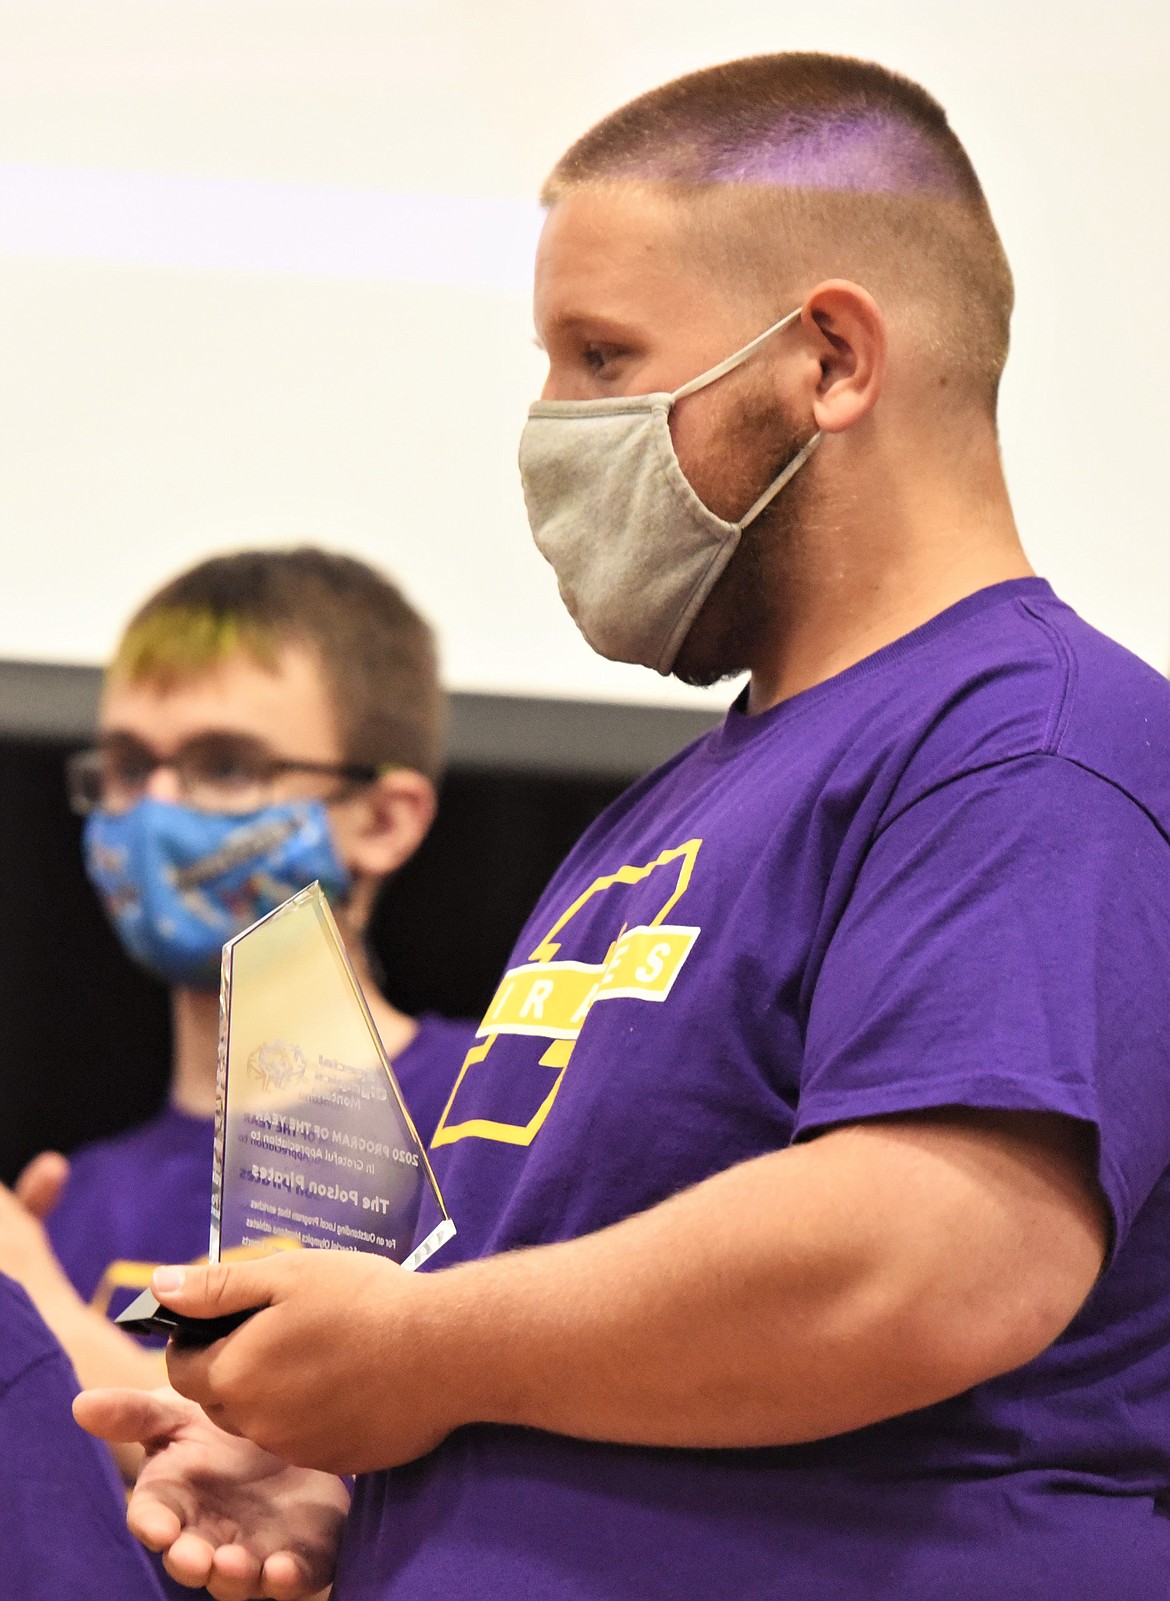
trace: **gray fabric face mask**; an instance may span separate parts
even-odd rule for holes
[[[520,469],[533,539],[555,571],[563,601],[590,646],[606,658],[648,666],[667,676],[701,607],[734,552],[744,528],[757,517],[803,465],[821,440],[818,431],[737,522],[725,522],[704,505],[685,477],[674,450],[667,418],[676,401],[714,382],[747,360],[762,344],[800,316],[798,308],[728,358],[675,391],[584,401],[538,401],[531,406],[520,444]]]

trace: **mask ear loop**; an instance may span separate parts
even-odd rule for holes
[[[692,393],[714,382],[743,363],[765,342],[800,316],[802,308],[797,308],[754,338],[745,346],[704,373],[686,383],[670,395],[671,405]]]
[[[822,433],[818,430],[801,450],[791,460],[773,482],[753,504],[739,521],[740,529],[745,528],[761,513],[799,470],[812,454],[821,441]]]
[[[670,395],[670,405],[714,382],[743,363],[770,338],[788,326],[801,315],[801,308],[797,308],[766,329],[746,345],[711,369],[686,383]],[[822,435],[818,430],[741,518],[737,525],[742,529],[749,525],[769,504],[806,462],[821,441]]]

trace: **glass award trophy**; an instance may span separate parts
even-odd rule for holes
[[[209,1261],[299,1246],[377,1253],[413,1270],[456,1233],[323,892],[315,882],[228,942],[223,949],[217,1092]],[[135,1332],[168,1332],[193,1343],[219,1338],[251,1313],[206,1320],[184,1318],[159,1305],[147,1290],[116,1321]]]

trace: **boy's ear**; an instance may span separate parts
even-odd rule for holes
[[[385,772],[353,800],[353,822],[345,831],[345,854],[352,871],[373,878],[381,878],[397,870],[415,853],[433,822],[437,807],[435,787],[427,777],[413,770],[395,768]]]

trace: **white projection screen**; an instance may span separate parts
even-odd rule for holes
[[[593,657],[561,611],[550,572],[530,545],[515,465],[517,434],[542,375],[527,301],[540,180],[562,149],[594,119],[639,91],[686,70],[746,53],[805,47],[869,56],[920,79],[944,102],[981,175],[1016,274],[1019,304],[1002,408],[1003,449],[1021,529],[1034,564],[1090,619],[1164,671],[1170,661],[1170,548],[1167,479],[1170,245],[1169,10],[1164,1],[838,0],[826,7],[775,0],[91,0],[0,2],[0,304],[5,331],[0,369],[0,657],[17,661],[100,664],[131,607],[162,578],[213,550],[307,540],[359,552],[391,570],[439,627],[447,681],[457,690],[647,704],[726,702],[727,686],[703,694]]]

